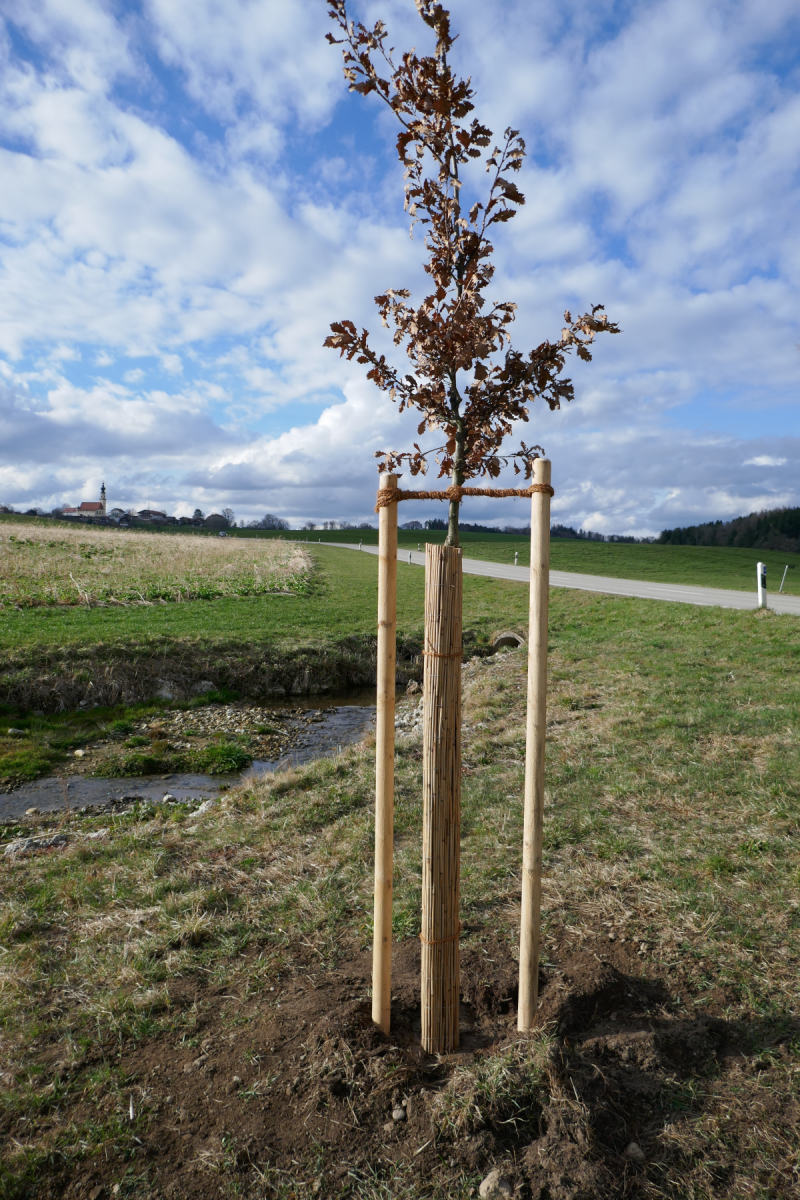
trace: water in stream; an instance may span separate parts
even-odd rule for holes
[[[359,741],[375,724],[375,691],[363,689],[346,697],[348,703],[341,702],[344,697],[323,699],[304,715],[314,717],[311,723],[297,722],[302,731],[298,743],[272,762],[254,760],[239,776],[213,776],[197,774],[174,774],[135,778],[98,778],[87,776],[47,777],[22,786],[9,793],[0,795],[0,820],[19,818],[33,807],[41,812],[125,804],[136,801],[161,801],[167,792],[176,800],[202,800],[214,798],[224,789],[245,779],[335,754],[342,747]]]

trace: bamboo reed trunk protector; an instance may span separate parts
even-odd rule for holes
[[[393,809],[394,769],[397,557],[397,503],[392,503],[380,509],[379,528],[376,754],[375,856],[372,1019],[386,1035],[390,1032],[391,1009],[392,896],[393,882]],[[397,489],[398,475],[382,474],[378,486],[383,489]]]
[[[459,903],[461,812],[461,751],[462,561],[460,548],[427,544],[426,549],[425,602],[425,644],[423,706],[423,854],[421,958],[422,1046],[427,1053],[448,1053],[457,1047],[459,1040]]]
[[[542,492],[532,494],[526,752],[519,988],[518,1029],[522,1032],[534,1027],[538,1006],[538,977],[540,950],[545,737],[546,733],[547,646],[548,624],[550,533],[550,495]],[[552,464],[545,458],[534,461],[533,483],[550,485]]]

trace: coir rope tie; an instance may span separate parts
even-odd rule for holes
[[[456,651],[445,653],[438,652],[431,650],[423,650],[422,652],[423,656],[427,656],[444,659],[459,657],[463,657],[463,647]]]
[[[443,490],[419,491],[406,491],[399,489],[379,489],[377,495],[376,512],[392,503],[415,499],[419,500],[428,499],[461,501],[464,496],[484,496],[496,498],[517,497],[529,497],[535,493],[541,493],[553,496],[555,490],[548,484],[534,484],[526,489],[487,489],[458,486],[453,485]]]
[[[433,946],[448,943],[459,938],[462,931],[461,923],[459,922],[456,932],[444,938],[429,940],[425,938],[420,931],[419,939],[425,946]]]

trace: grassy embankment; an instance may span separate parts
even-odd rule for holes
[[[472,1195],[492,1158],[523,1164],[508,1115],[520,1114],[572,1149],[571,1171],[594,1171],[591,1196],[778,1198],[795,1189],[800,1158],[800,622],[773,614],[726,611],[554,591],[552,613],[545,830],[545,963],[547,971],[580,949],[613,958],[630,980],[647,980],[649,1001],[628,1019],[625,1000],[550,1043],[519,1038],[507,1027],[502,1042],[443,1066],[432,1077],[404,1064],[397,1079],[416,1097],[422,1084],[425,1128],[393,1166],[380,1131],[392,1087],[393,1060],[326,1041],[319,1071],[344,1070],[344,1100],[323,1088],[314,1104],[297,1112],[300,1133],[293,1144],[273,1141],[271,1123],[303,1098],[315,1044],[307,1030],[297,1037],[297,1048],[261,1042],[262,1021],[278,1022],[297,1004],[295,983],[320,987],[330,969],[370,943],[373,750],[369,745],[235,792],[222,809],[193,821],[185,808],[133,811],[93,841],[85,837],[99,823],[73,817],[63,822],[67,848],[0,864],[4,1083],[0,1135],[5,1143],[0,1190],[7,1197],[79,1195],[96,1181],[118,1196],[217,1195],[310,1199],[314,1195],[378,1198]],[[486,949],[486,977],[516,953],[524,753],[525,656],[517,651],[466,667],[462,894],[465,951]],[[420,743],[415,735],[398,743],[394,928],[397,938],[414,937],[420,928]],[[329,1114],[349,1129],[354,1148],[309,1139],[302,1114]],[[182,1063],[201,1043],[210,1072],[187,1100]],[[347,622],[366,627],[373,608],[365,573],[360,594],[350,586]],[[209,1138],[191,1159],[166,1149],[183,1129]],[[495,611],[523,590],[486,583]],[[410,571],[400,586],[406,620],[421,571]],[[640,1166],[621,1153],[634,1136],[646,1155]],[[377,1150],[365,1156],[355,1151],[374,1126]],[[489,1157],[479,1172],[467,1154],[480,1146]]]

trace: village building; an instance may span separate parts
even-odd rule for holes
[[[107,510],[106,488],[104,482],[101,487],[99,501],[84,501],[78,506],[65,506],[58,515],[73,519],[93,519],[129,527],[129,522],[143,522],[157,524],[177,524],[223,531],[230,527],[233,514],[228,510],[229,517],[215,512],[206,517],[197,509],[192,517],[169,516],[166,511],[147,508],[141,510],[114,508]]]
[[[106,517],[106,489],[103,481],[100,493],[100,498],[99,502],[93,502],[83,501],[78,508],[66,506],[62,511],[62,515],[66,517],[84,517],[88,516],[101,517]]]

